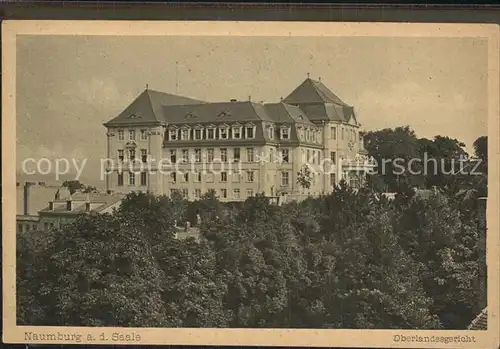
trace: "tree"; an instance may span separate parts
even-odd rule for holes
[[[297,181],[299,185],[300,186],[304,189],[309,189],[311,186],[313,178],[312,177],[312,173],[310,169],[308,164],[303,164],[300,170],[297,174]]]
[[[475,282],[480,271],[478,241],[479,233],[475,218],[463,216],[457,208],[456,204],[445,195],[438,192],[426,198],[416,196],[405,202],[399,202],[398,209],[400,213],[398,218],[395,222],[395,228],[398,233],[401,245],[406,252],[418,263],[421,277],[427,296],[433,299],[432,312],[437,315],[445,328],[465,328],[481,309],[476,308],[480,290],[476,286]]]
[[[77,180],[72,180],[70,181],[64,181],[62,185],[63,187],[67,187],[71,195],[72,195],[78,191],[84,190],[85,186]]]
[[[473,144],[474,151],[475,157],[477,157],[481,162],[479,168],[483,173],[487,173],[488,163],[488,137],[486,136],[482,136],[478,138],[477,138]]]
[[[414,131],[407,126],[392,129],[387,129],[371,132],[367,132],[364,136],[364,145],[370,157],[373,157],[378,165],[377,173],[368,177],[369,184],[376,189],[386,191],[397,191],[401,183],[410,183],[418,186],[422,181],[422,177],[418,175],[412,175],[409,170],[411,160],[419,157],[418,139]],[[413,163],[412,171],[419,172],[418,164]]]
[[[149,243],[144,235],[128,221],[109,215],[82,215],[72,224],[65,226],[64,230],[53,230],[49,250],[54,253],[46,254],[34,272],[37,278],[44,277],[38,289],[31,289],[31,293],[41,300],[45,300],[45,313],[39,324],[54,326],[117,326],[150,327],[169,326],[164,320],[164,305],[161,298],[162,293],[161,282],[164,277],[155,260]]]

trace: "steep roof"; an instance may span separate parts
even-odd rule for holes
[[[284,103],[273,103],[265,104],[266,109],[275,122],[288,122],[286,123],[294,122],[308,124],[313,124],[307,117],[305,113],[297,106],[295,106]]]
[[[199,123],[218,122],[239,122],[258,121],[262,120],[269,121],[273,121],[266,111],[263,105],[249,101],[225,102],[185,105],[167,106],[163,107],[163,113],[165,116],[165,121],[171,124]]]
[[[487,308],[485,308],[472,322],[467,328],[469,330],[487,330],[487,323],[488,317],[487,312]]]
[[[330,103],[342,106],[350,106],[345,103],[330,90],[321,82],[308,78],[291,93],[284,100],[285,103],[293,104],[314,103]]]
[[[116,117],[105,124],[105,126],[132,124],[152,123],[164,121],[163,114],[163,107],[173,105],[185,105],[205,103],[205,102],[185,97],[152,90],[146,89],[123,111]]]

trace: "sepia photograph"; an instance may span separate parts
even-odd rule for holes
[[[161,329],[180,330],[202,345],[203,329],[213,332],[215,344],[240,344],[217,339],[239,330],[258,344],[280,344],[264,329],[297,339],[301,330],[318,331],[325,342],[310,342],[322,346],[335,343],[337,330],[391,330],[383,338],[385,345],[475,347],[480,343],[498,343],[498,268],[498,230],[491,231],[491,221],[498,219],[498,66],[490,66],[498,57],[498,31],[472,27],[473,35],[430,35],[358,34],[328,35],[333,29],[309,29],[296,36],[286,29],[255,35],[203,31],[179,34],[170,27],[149,36],[145,31],[87,32],[81,27],[72,34],[46,25],[38,32],[18,32],[9,44],[12,51],[8,74],[3,109],[3,163],[4,209],[4,242],[4,276],[12,295],[7,307],[17,342],[143,344],[149,330],[158,329],[147,344],[180,344],[161,335]],[[10,163],[5,155],[7,144],[15,146]],[[362,343],[352,331],[351,345]],[[492,57],[492,40],[496,40],[496,57]]]

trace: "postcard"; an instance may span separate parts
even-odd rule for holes
[[[454,24],[277,22],[5,21],[2,28],[2,58],[3,342],[10,343],[55,344],[109,344],[322,347],[497,348],[499,343],[499,34],[498,25]]]

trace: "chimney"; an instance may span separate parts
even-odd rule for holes
[[[31,182],[26,182],[24,186],[23,199],[23,207],[24,215],[28,215],[30,211],[29,205],[30,193]]]
[[[321,77],[317,78],[319,79],[319,82],[321,82]]]
[[[185,225],[185,230],[186,232],[189,231],[189,230],[191,226],[191,224],[188,220]]]
[[[280,97],[280,101],[282,102],[283,101],[283,97]]]
[[[67,202],[66,208],[67,206],[67,211],[72,211],[72,200],[71,193],[68,198],[66,204]]]
[[[90,201],[90,197],[88,193],[87,194],[85,204],[85,210],[86,212],[90,212],[91,203]]]

